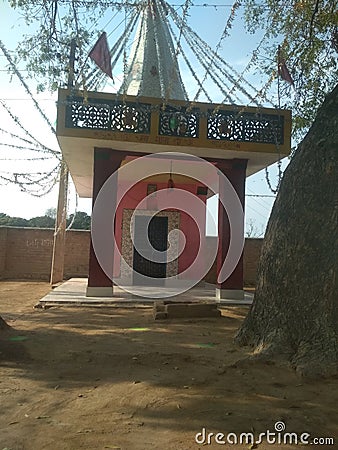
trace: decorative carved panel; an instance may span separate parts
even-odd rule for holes
[[[148,104],[136,103],[127,103],[107,101],[101,101],[98,99],[89,99],[85,101],[79,97],[77,98],[68,99],[66,113],[66,123],[68,127],[75,128],[85,128],[109,130],[125,132],[149,134],[150,130],[151,114],[150,106]]]
[[[112,117],[111,122],[111,126],[112,130],[117,131],[138,133],[149,134],[150,130],[150,110],[149,105],[143,104],[130,104],[118,104],[113,106],[111,111]]]
[[[66,122],[68,127],[77,128],[108,129],[110,129],[110,108],[108,104],[104,103],[100,104],[97,100],[91,103],[85,103],[79,100],[82,99],[75,99],[67,104],[67,109]]]
[[[210,110],[208,116],[207,135],[208,139],[254,142],[258,143],[283,144],[284,122],[284,117],[270,114],[250,113],[245,112],[236,114],[235,112],[225,110],[214,112]]]
[[[188,112],[184,109],[178,110],[171,108],[166,108],[166,111],[160,111],[159,120],[159,134],[167,136],[177,136],[182,137],[197,138],[199,135],[199,123],[198,110],[194,109]]]

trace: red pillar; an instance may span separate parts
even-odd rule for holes
[[[125,152],[113,150],[109,148],[94,148],[94,167],[93,186],[92,205],[94,206],[95,201],[100,190],[105,182],[121,165],[122,160],[125,158],[126,154]],[[109,279],[103,271],[97,259],[91,242],[90,246],[89,265],[89,273],[87,291],[86,296],[113,296],[113,285],[111,279]],[[109,206],[112,207],[116,201],[116,192],[115,197],[111,202]]]
[[[218,169],[228,178],[235,190],[241,202],[244,212],[245,196],[245,184],[247,160],[241,159],[233,159],[229,165],[230,161],[218,162],[217,165]],[[231,275],[223,283],[217,283],[216,296],[219,299],[230,299],[237,300],[244,299],[243,282],[243,253],[241,258]],[[230,240],[230,226],[226,211],[225,211],[223,206],[219,201],[218,214],[218,225],[219,245],[217,257],[217,279],[229,248]],[[220,180],[220,189],[222,189],[222,183]],[[243,223],[244,221],[244,214],[243,216]]]

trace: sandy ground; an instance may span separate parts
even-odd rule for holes
[[[268,364],[237,363],[249,352],[234,346],[232,339],[245,314],[246,309],[228,308],[225,316],[217,319],[177,320],[154,323],[150,309],[131,309],[64,307],[34,311],[33,306],[49,289],[48,283],[20,282],[0,282],[0,314],[13,328],[11,333],[0,331],[0,450],[75,450],[79,449],[168,450],[257,448],[261,449],[338,448],[338,445],[291,445],[260,443],[257,447],[246,444],[216,444],[213,436],[210,445],[199,435],[199,443],[195,442],[195,435],[205,428],[206,432],[223,433],[225,437],[219,436],[219,442],[224,442],[228,433],[250,433],[273,432],[275,422],[284,421],[287,431],[301,434],[307,432],[313,437],[334,437],[337,431],[337,379],[308,382],[299,379],[291,370]]]

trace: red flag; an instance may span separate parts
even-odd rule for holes
[[[281,78],[289,83],[293,86],[294,86],[294,82],[287,67],[284,59],[282,58],[281,57],[280,53],[280,49],[278,49],[278,74]]]
[[[111,78],[113,79],[112,73],[111,62],[111,58],[108,45],[106,32],[103,32],[90,52],[89,57],[96,63],[99,68]]]

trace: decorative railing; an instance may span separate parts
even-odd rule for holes
[[[95,99],[88,99],[85,101],[80,97],[71,97],[67,99],[66,112],[66,127],[73,128],[107,130],[136,133],[143,133],[147,134],[150,132],[151,110],[149,104],[136,103],[122,103],[110,102],[105,100]]]
[[[285,133],[285,119],[290,119],[289,111],[258,108],[248,108],[236,106],[223,107],[219,105],[203,104],[187,104],[187,102],[172,102],[165,108],[159,99],[147,99],[143,102],[130,101],[113,94],[107,94],[107,98],[102,94],[87,98],[66,94],[67,91],[63,91],[65,110],[65,127],[73,129],[86,129],[148,135],[153,134],[164,137],[188,138],[193,141],[200,140],[206,143],[225,141],[279,145],[288,145],[290,122]]]
[[[284,140],[284,117],[270,114],[245,112],[240,114],[225,110],[216,111],[210,110],[208,115],[207,138],[212,139],[260,143],[283,144]]]
[[[195,108],[192,110],[187,111],[186,108],[181,107],[179,109],[171,107],[166,107],[165,110],[160,110],[159,119],[159,134],[166,136],[174,136],[194,138],[199,138],[199,119],[200,111]]]

